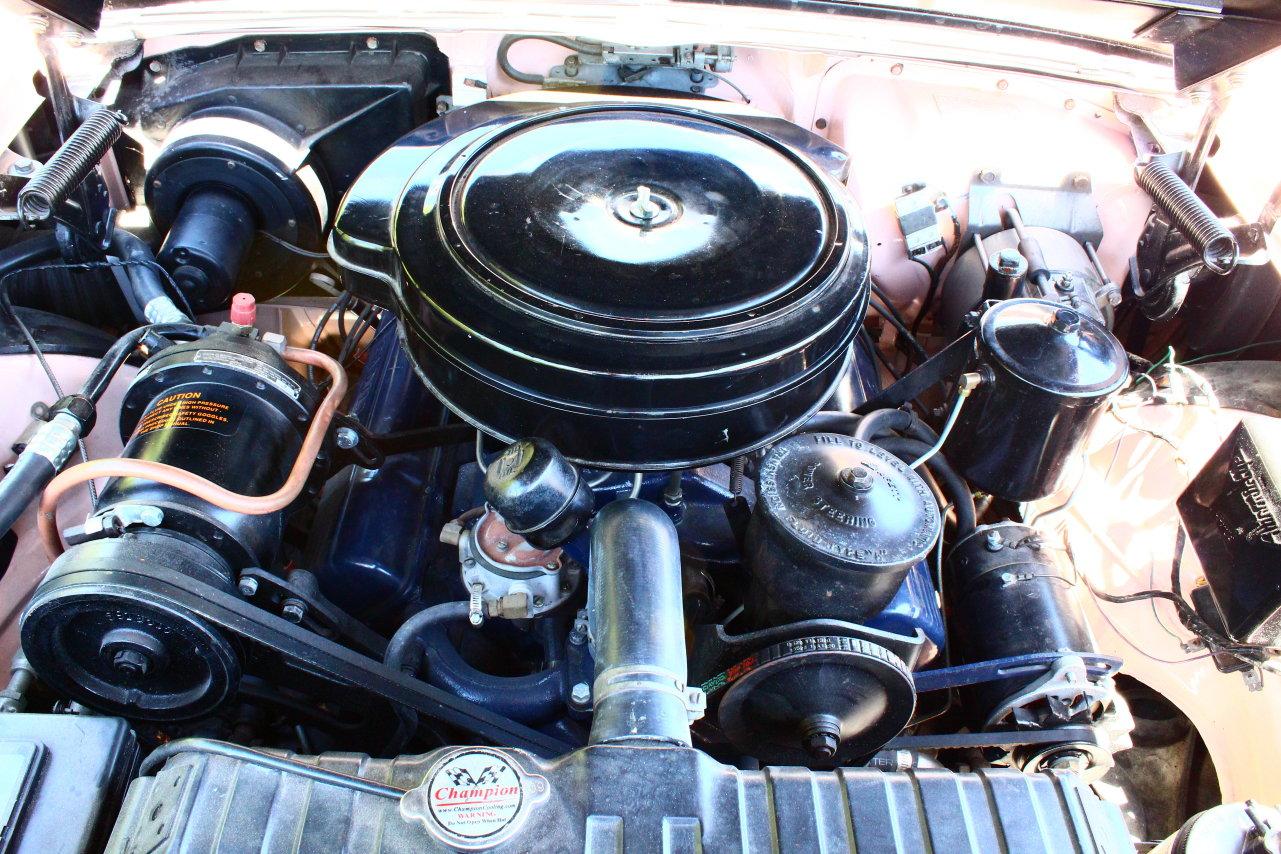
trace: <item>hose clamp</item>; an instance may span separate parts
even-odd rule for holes
[[[685,709],[690,723],[700,719],[706,711],[707,699],[702,687],[689,687],[684,680],[669,670],[663,668],[640,665],[613,667],[595,677],[592,689],[593,705],[598,708],[611,696],[634,692],[667,695],[677,698]]]

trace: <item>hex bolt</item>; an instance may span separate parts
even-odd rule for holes
[[[307,607],[306,603],[296,598],[291,597],[285,600],[281,610],[281,616],[293,623],[297,624],[301,623],[306,614]]]
[[[838,476],[840,483],[854,492],[865,492],[870,490],[873,485],[872,472],[864,466],[858,465],[853,467],[842,469]]]
[[[112,661],[113,667],[118,671],[124,674],[137,677],[145,676],[150,668],[150,658],[143,652],[135,649],[125,648],[117,651],[114,655]]]
[[[1026,261],[1017,249],[1007,248],[999,251],[996,255],[996,266],[1000,272],[1008,275],[1013,274],[1019,274],[1026,271]]]
[[[1045,763],[1045,767],[1050,770],[1080,774],[1088,770],[1091,764],[1089,756],[1082,750],[1070,749],[1056,753],[1049,757]]]
[[[237,586],[240,594],[246,598],[252,598],[257,592],[259,585],[258,580],[252,577],[242,577],[239,581]]]
[[[988,551],[995,552],[1003,549],[1003,539],[999,531],[994,530],[987,532],[985,540],[985,546]]]
[[[579,682],[572,685],[570,699],[573,704],[581,707],[585,707],[590,703],[591,697],[591,690],[589,685],[585,682]]]
[[[339,448],[346,450],[356,447],[359,443],[359,435],[353,428],[347,427],[341,427],[336,430],[335,436],[336,442]]]
[[[828,762],[835,758],[840,746],[840,721],[833,716],[825,714],[816,714],[802,722],[802,747],[815,759],[822,762]]]

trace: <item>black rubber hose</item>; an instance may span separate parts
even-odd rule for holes
[[[434,627],[458,620],[468,619],[469,607],[467,602],[450,602],[435,605],[418,612],[405,621],[397,630],[389,642],[384,655],[384,664],[398,671],[404,669],[409,662],[415,644],[420,642],[424,634]]]
[[[941,454],[936,454],[924,463],[952,503],[957,523],[957,540],[973,532],[976,526],[976,508],[968,483],[957,473]],[[893,436],[879,439],[875,443],[909,464],[931,448],[930,444],[918,439]]]
[[[922,363],[928,360],[928,354],[912,334],[898,313],[891,305],[885,304],[882,298],[871,301],[871,306],[876,310],[883,320],[893,327],[906,342],[910,349]]]
[[[181,313],[173,303],[158,272],[158,263],[150,247],[142,240],[124,229],[115,228],[111,240],[111,250],[130,265],[126,269],[136,305],[145,313],[148,307],[156,300],[163,300]],[[142,319],[147,322],[152,319],[149,315]],[[184,315],[189,322],[191,318]]]
[[[432,606],[410,617],[394,634],[387,647],[383,662],[390,668],[403,670],[414,665],[415,644],[421,644],[428,652],[428,682],[451,691],[466,699],[497,710],[509,718],[526,723],[540,723],[550,719],[563,704],[563,661],[537,673],[524,676],[495,676],[481,672],[465,662],[441,631],[449,623],[468,619],[469,610],[467,602],[453,602]],[[436,635],[429,643],[426,636]]]
[[[428,683],[524,724],[539,725],[554,719],[564,706],[564,663],[560,662],[535,673],[518,676],[497,676],[479,671],[465,661],[440,628],[430,631],[435,636],[427,643],[428,659],[426,678]]]
[[[11,301],[10,290],[14,278],[14,274],[30,266],[57,260],[60,256],[60,250],[56,239],[51,233],[28,240],[0,251],[0,308],[3,312],[4,320],[21,326]]]
[[[864,441],[874,441],[882,436],[889,435],[895,432],[907,432],[916,419],[911,413],[900,409],[880,409],[869,413],[860,420],[853,432],[854,438]]]
[[[49,458],[33,453],[23,453],[0,483],[0,536],[8,532],[26,509],[39,495],[57,473]]]
[[[540,74],[519,71],[510,63],[509,52],[511,47],[518,42],[526,40],[534,40],[548,42],[583,54],[600,55],[604,52],[599,44],[571,38],[542,35],[518,34],[505,36],[501,40],[497,50],[497,61],[503,73],[512,79],[521,82],[542,85],[546,84],[546,77]]]
[[[116,374],[143,339],[151,335],[167,338],[198,339],[206,333],[207,327],[194,324],[158,324],[140,327],[129,332],[117,339],[99,361],[84,382],[80,393],[97,403]]]
[[[0,250],[0,276],[24,267],[60,259],[60,249],[56,238],[52,232],[47,232]]]
[[[801,428],[802,432],[852,433],[863,417],[855,414],[839,411],[821,411],[814,414]]]
[[[48,457],[28,449],[19,455],[13,467],[0,483],[0,534],[7,533],[27,507],[35,500],[57,473]],[[163,337],[199,338],[204,334],[206,327],[187,324],[161,324],[136,329],[119,338],[97,364],[86,379],[80,393],[96,404],[115,375],[141,340],[150,335],[157,335]]]

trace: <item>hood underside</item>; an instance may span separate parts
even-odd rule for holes
[[[428,31],[551,32],[641,44],[701,39],[752,46],[898,56],[1023,71],[1137,90],[1166,91],[1192,88],[1281,44],[1281,9],[1260,0],[1034,0],[1012,3],[936,0],[927,4],[846,2],[842,0],[652,0],[623,3],[589,0],[515,3],[486,0],[478,2],[380,3],[375,18],[388,29],[422,29]],[[334,0],[286,0],[266,8],[249,0],[197,0],[193,2],[153,2],[149,0],[44,0],[36,5],[106,38],[147,38],[214,33],[285,32],[300,28],[338,30],[369,26],[370,10]]]

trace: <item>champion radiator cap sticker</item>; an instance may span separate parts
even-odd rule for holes
[[[421,785],[406,793],[400,804],[401,813],[407,818],[422,821],[435,836],[456,847],[477,849],[499,844],[518,829],[533,808],[547,796],[548,788],[545,778],[524,773],[513,757],[503,751],[484,748],[465,748],[447,754],[434,764]]]

